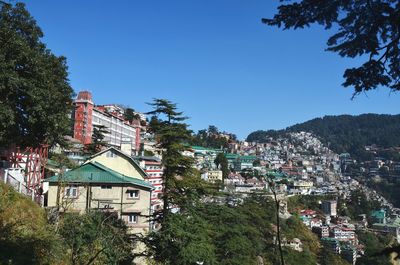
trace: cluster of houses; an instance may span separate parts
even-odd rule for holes
[[[334,200],[329,200],[321,202],[321,211],[319,212],[308,209],[300,211],[299,216],[303,223],[316,234],[317,234],[326,249],[341,256],[352,264],[355,264],[358,256],[363,254],[363,247],[359,245],[356,233],[356,228],[354,224],[350,223],[348,218],[339,216],[337,214],[337,202]]]

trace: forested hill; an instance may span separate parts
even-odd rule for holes
[[[248,135],[247,141],[254,142],[266,142],[268,137],[276,137],[289,132],[306,131],[314,134],[321,139],[322,142],[330,147],[334,151],[338,153],[347,152],[360,159],[368,159],[370,154],[366,153],[364,147],[375,144],[379,147],[386,148],[391,147],[400,146],[400,115],[363,114],[358,116],[345,115],[335,116],[326,116],[322,118],[318,118],[299,124],[294,125],[282,130],[256,131]]]

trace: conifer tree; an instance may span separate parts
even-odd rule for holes
[[[200,178],[199,173],[194,167],[194,159],[182,153],[188,149],[186,143],[191,137],[191,132],[188,128],[187,124],[183,122],[186,118],[183,113],[178,111],[176,104],[164,99],[155,99],[150,105],[154,108],[148,114],[153,115],[149,125],[150,132],[154,133],[157,143],[158,148],[162,149],[163,181],[164,185],[163,190],[163,210],[154,216],[155,221],[161,223],[161,229],[149,235],[148,240],[148,246],[152,250],[156,260],[163,262],[163,264],[195,264],[194,261],[207,260],[212,257],[212,247],[207,235],[203,232],[207,227],[201,219],[197,217],[194,207],[199,201],[200,196],[205,193],[205,187]],[[192,247],[198,245],[197,251]],[[188,233],[188,229],[194,232]],[[179,256],[179,262],[176,260]]]

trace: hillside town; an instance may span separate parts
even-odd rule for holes
[[[227,145],[215,148],[187,144],[184,155],[193,159],[195,167],[200,173],[201,179],[219,188],[220,194],[203,200],[218,203],[227,200],[234,204],[239,204],[245,198],[253,194],[268,196],[277,195],[280,199],[279,216],[286,219],[293,215],[298,215],[306,227],[320,238],[323,245],[333,253],[340,255],[351,264],[356,264],[356,260],[364,255],[364,246],[358,242],[357,231],[371,231],[375,233],[391,236],[400,244],[400,209],[396,208],[376,192],[359,182],[357,176],[348,173],[347,168],[356,164],[349,154],[336,154],[323,144],[319,139],[309,132],[294,132],[278,138],[269,138],[264,143],[240,141],[230,134],[216,131],[207,136],[226,139]],[[71,114],[73,134],[64,138],[69,142],[68,148],[54,147],[49,151],[46,147],[23,150],[2,150],[0,178],[2,182],[9,184],[18,191],[29,196],[43,207],[50,209],[61,206],[61,212],[84,212],[90,209],[112,212],[125,222],[131,234],[145,234],[160,228],[158,222],[149,220],[149,216],[163,209],[163,189],[164,185],[162,153],[152,132],[147,129],[148,120],[145,114],[131,110],[131,116],[127,116],[127,108],[119,105],[96,105],[90,91],[80,91],[74,101],[74,110]],[[356,220],[343,214],[342,208],[347,204],[354,204],[352,193],[360,190],[369,200],[379,202],[379,209],[359,214]],[[399,178],[400,164],[390,161],[383,161],[379,159],[363,164],[362,172],[374,178],[384,169],[394,179]],[[321,198],[318,209],[304,208],[288,211],[288,199],[298,195]],[[84,147],[93,143],[95,134],[99,127],[103,129],[102,146],[96,153],[88,154]],[[283,238],[283,246],[302,252],[302,241],[298,238]],[[65,156],[74,166],[63,164],[48,157],[48,152]],[[222,157],[226,163],[227,171],[222,168],[222,163],[216,161]],[[139,251],[145,247],[139,245],[135,251]]]

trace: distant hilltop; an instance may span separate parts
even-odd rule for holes
[[[282,130],[259,130],[249,134],[246,141],[251,142],[260,142],[258,143],[268,142],[279,137],[283,137],[290,132],[298,132],[303,131],[312,133],[319,138],[324,144],[337,153],[342,153],[347,152],[359,160],[368,160],[373,156],[378,154],[388,159],[400,160],[400,155],[398,147],[400,146],[400,115],[374,114],[363,114],[356,116],[349,115],[329,116],[325,116],[321,118],[317,118],[288,127]]]

